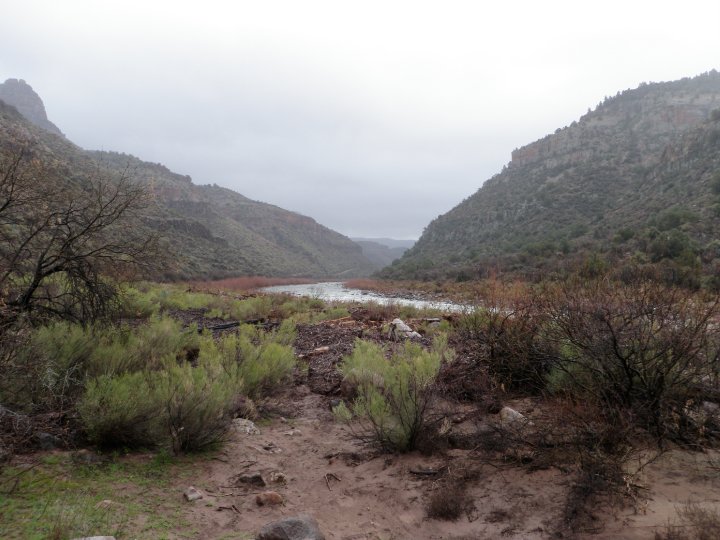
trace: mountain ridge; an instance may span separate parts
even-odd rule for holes
[[[720,107],[720,74],[713,70],[700,76],[667,83],[645,84],[607,99],[572,124],[512,152],[511,162],[455,208],[431,222],[415,246],[391,266],[380,272],[383,277],[432,278],[442,276],[464,279],[500,271],[529,276],[580,264],[592,254],[600,254],[611,263],[627,258],[626,248],[633,247],[637,264],[658,263],[650,247],[664,231],[651,223],[658,215],[684,204],[686,188],[699,189],[708,182],[703,173],[691,166],[663,193],[641,191],[645,185],[658,175],[675,145],[682,145],[683,136],[697,129],[713,132],[713,112]],[[698,245],[693,247],[698,258],[707,245],[697,227],[687,220],[673,228]],[[636,227],[628,246],[615,240],[628,234],[627,227]],[[641,192],[651,198],[642,201],[637,195]],[[718,153],[714,146],[704,152]]]
[[[62,136],[60,132],[32,123],[15,107],[0,101],[0,147],[10,152],[20,147],[32,146],[33,157],[52,165],[52,181],[66,182],[73,178],[101,174],[130,174],[134,180],[147,185],[155,200],[151,209],[136,226],[146,227],[149,232],[159,233],[164,239],[165,247],[173,253],[173,264],[167,267],[159,277],[167,279],[210,279],[248,275],[291,277],[339,278],[363,276],[378,268],[362,254],[362,248],[346,237],[318,223],[313,219],[270,204],[252,200],[229,189],[214,185],[195,185],[190,177],[178,174],[161,164],[146,162],[134,156],[117,152],[84,150]]]

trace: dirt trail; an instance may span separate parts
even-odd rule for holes
[[[615,510],[593,508],[597,521],[596,534],[560,533],[568,490],[574,478],[571,473],[551,468],[530,473],[527,469],[498,461],[485,461],[473,450],[451,449],[428,456],[417,453],[398,455],[378,453],[360,443],[347,426],[335,420],[328,404],[339,392],[340,378],[335,365],[351,350],[358,335],[381,342],[389,340],[377,322],[352,320],[299,326],[295,352],[310,360],[308,374],[296,378],[296,385],[262,407],[273,419],[261,423],[259,435],[235,431],[218,459],[206,462],[191,480],[206,496],[188,509],[201,538],[253,538],[256,531],[270,521],[303,513],[315,516],[328,540],[403,539],[508,539],[580,538],[641,540],[654,538],[654,531],[676,517],[676,507],[686,502],[719,503],[720,474],[706,465],[711,455],[674,451],[648,466],[641,481],[648,497],[635,508]],[[456,522],[426,518],[428,499],[443,485],[442,475],[418,475],[411,471],[442,468],[450,479],[460,471],[473,471],[466,484],[468,506]],[[261,488],[237,486],[235,476],[260,472],[268,481],[274,473],[282,473],[288,481]],[[265,490],[277,491],[285,501],[280,506],[257,506],[256,495]],[[469,421],[454,425],[452,430],[473,432],[478,427]],[[473,408],[454,404],[455,413],[472,418]],[[311,353],[317,347],[329,348],[320,355]]]
[[[355,440],[347,427],[334,420],[324,397],[313,393],[305,386],[299,386],[294,394],[295,418],[274,420],[255,436],[235,432],[218,460],[209,461],[194,482],[207,496],[192,507],[190,521],[197,524],[203,538],[221,538],[230,533],[251,535],[263,525],[273,520],[302,513],[314,515],[328,539],[358,540],[369,539],[480,539],[485,538],[534,539],[547,538],[564,497],[563,474],[544,470],[531,475],[519,469],[500,469],[490,466],[484,467],[469,493],[475,507],[455,522],[432,520],[425,518],[425,501],[437,482],[433,478],[411,473],[410,469],[453,467],[469,456],[470,450],[453,450],[444,456],[401,455],[373,454]],[[233,487],[233,476],[258,471],[267,479],[274,472],[283,472],[288,479],[285,485],[277,484],[262,488]],[[257,506],[255,496],[266,489],[278,491],[285,500],[281,506]]]

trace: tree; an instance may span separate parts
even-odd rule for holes
[[[50,316],[86,323],[109,313],[119,293],[115,279],[127,276],[129,272],[149,267],[156,253],[157,239],[143,228],[137,218],[152,200],[144,187],[133,182],[127,170],[117,172],[96,170],[87,176],[71,177],[48,165],[36,156],[32,148],[24,146],[0,152],[0,303],[6,323],[24,315],[34,319]]]

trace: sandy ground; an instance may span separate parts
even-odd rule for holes
[[[480,539],[487,538],[532,539],[547,538],[564,500],[566,479],[561,472],[546,470],[530,474],[520,469],[481,465],[468,493],[473,503],[464,516],[454,522],[426,519],[426,501],[439,481],[432,477],[414,474],[409,471],[425,468],[464,467],[464,461],[471,458],[471,450],[453,450],[438,456],[377,454],[357,442],[348,427],[335,421],[327,405],[327,398],[310,392],[306,386],[297,387],[294,419],[276,419],[255,436],[236,432],[219,459],[208,462],[205,470],[200,471],[194,485],[205,493],[205,498],[193,504],[191,520],[203,531],[201,538],[220,538],[230,533],[251,535],[266,523],[283,517],[306,513],[314,516],[328,539],[358,540],[369,539]],[[261,472],[266,479],[275,471],[287,476],[287,483],[270,485],[266,488],[235,487],[234,477],[240,473]],[[282,494],[285,503],[277,506],[257,506],[255,496],[266,489]]]

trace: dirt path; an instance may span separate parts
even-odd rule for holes
[[[434,477],[414,474],[410,470],[460,466],[469,456],[470,450],[454,450],[443,456],[428,457],[417,454],[400,455],[374,454],[355,440],[347,427],[335,421],[323,396],[311,393],[307,387],[299,386],[295,393],[295,417],[284,421],[279,418],[260,428],[261,434],[251,435],[236,432],[218,460],[209,461],[197,475],[194,485],[205,493],[205,498],[193,504],[190,520],[202,531],[201,538],[225,538],[232,534],[250,538],[264,524],[280,518],[305,513],[314,516],[328,539],[358,540],[367,539],[474,539],[489,538],[532,539],[547,538],[564,496],[562,473],[546,471],[530,474],[518,469],[498,469],[491,466],[482,467],[468,494],[474,506],[455,522],[427,519],[425,509],[427,498],[436,486]],[[275,473],[283,473],[288,482],[259,487],[236,487],[235,476],[259,471],[267,480]],[[285,503],[277,506],[257,506],[256,495],[266,489],[282,494]]]

